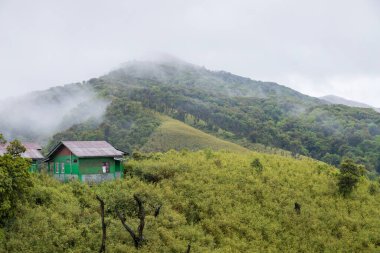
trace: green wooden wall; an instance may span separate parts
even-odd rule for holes
[[[111,157],[82,158],[78,158],[77,156],[73,155],[61,155],[54,157],[48,164],[48,172],[56,177],[62,181],[67,181],[71,179],[78,179],[82,182],[84,178],[83,175],[106,175],[114,177],[112,178],[120,177],[120,173],[122,173],[122,162],[115,160]],[[109,163],[109,173],[103,173],[102,167],[104,162]]]
[[[29,172],[40,172],[41,166],[41,162],[36,160],[32,160],[31,167],[29,168]]]

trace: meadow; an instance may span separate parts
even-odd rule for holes
[[[102,233],[100,210],[96,195],[105,202],[105,220],[107,231],[106,252],[187,252],[189,244],[192,252],[378,252],[380,247],[380,202],[379,183],[362,177],[352,193],[345,197],[339,193],[338,182],[339,170],[324,163],[307,158],[295,158],[251,152],[212,151],[207,149],[200,151],[170,151],[163,153],[139,154],[127,162],[125,178],[96,185],[88,185],[77,182],[62,184],[45,175],[32,175],[33,186],[28,191],[25,202],[17,207],[14,217],[6,220],[0,232],[1,252],[94,252],[100,249]],[[134,246],[132,238],[121,222],[120,214],[126,224],[136,232],[141,220],[136,196],[141,200],[145,215],[142,241],[138,249]]]

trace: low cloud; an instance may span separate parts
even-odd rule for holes
[[[60,87],[52,88],[48,90],[30,93],[21,97],[0,101],[0,130],[8,140],[16,138],[27,141],[33,141],[46,142],[51,135],[67,128],[74,124],[80,123],[90,119],[101,119],[108,104],[108,101],[98,98],[93,90],[85,85],[77,84]]]

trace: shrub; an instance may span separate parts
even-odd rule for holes
[[[264,168],[259,159],[257,158],[255,159],[251,162],[251,167],[255,169],[256,171],[260,173],[262,172]]]
[[[342,162],[340,170],[341,170],[341,175],[340,173],[338,182],[339,192],[345,197],[346,197],[351,194],[353,190],[356,186],[358,183],[360,178],[364,173],[364,167],[360,165],[355,164],[352,160],[349,159]]]

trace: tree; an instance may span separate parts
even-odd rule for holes
[[[339,166],[340,162],[340,156],[336,154],[333,154],[327,153],[321,160],[327,163],[335,166]]]
[[[0,132],[0,144],[6,144],[7,141],[6,141],[4,137]]]
[[[30,166],[30,160],[22,158],[18,156],[14,157],[9,154],[5,154],[4,156],[0,156],[0,223],[3,223],[6,218],[12,217],[19,203],[23,201],[25,196],[33,185],[31,179],[30,173],[27,171]]]
[[[343,161],[340,166],[341,173],[346,174],[350,174],[354,175],[358,177],[363,176],[365,173],[365,169],[363,165],[361,165],[355,164],[353,160],[351,159],[347,159]]]
[[[251,167],[255,169],[256,171],[260,173],[261,172],[262,172],[264,167],[263,166],[258,158],[254,159],[251,163]]]
[[[340,167],[341,173],[339,176],[338,182],[339,192],[345,197],[349,196],[358,183],[360,178],[364,173],[365,170],[363,166],[355,164],[352,159],[348,159],[343,161]]]
[[[27,150],[26,149],[19,140],[15,140],[9,143],[9,145],[7,147],[7,154],[8,154],[14,157],[20,157],[22,153],[23,153]]]

